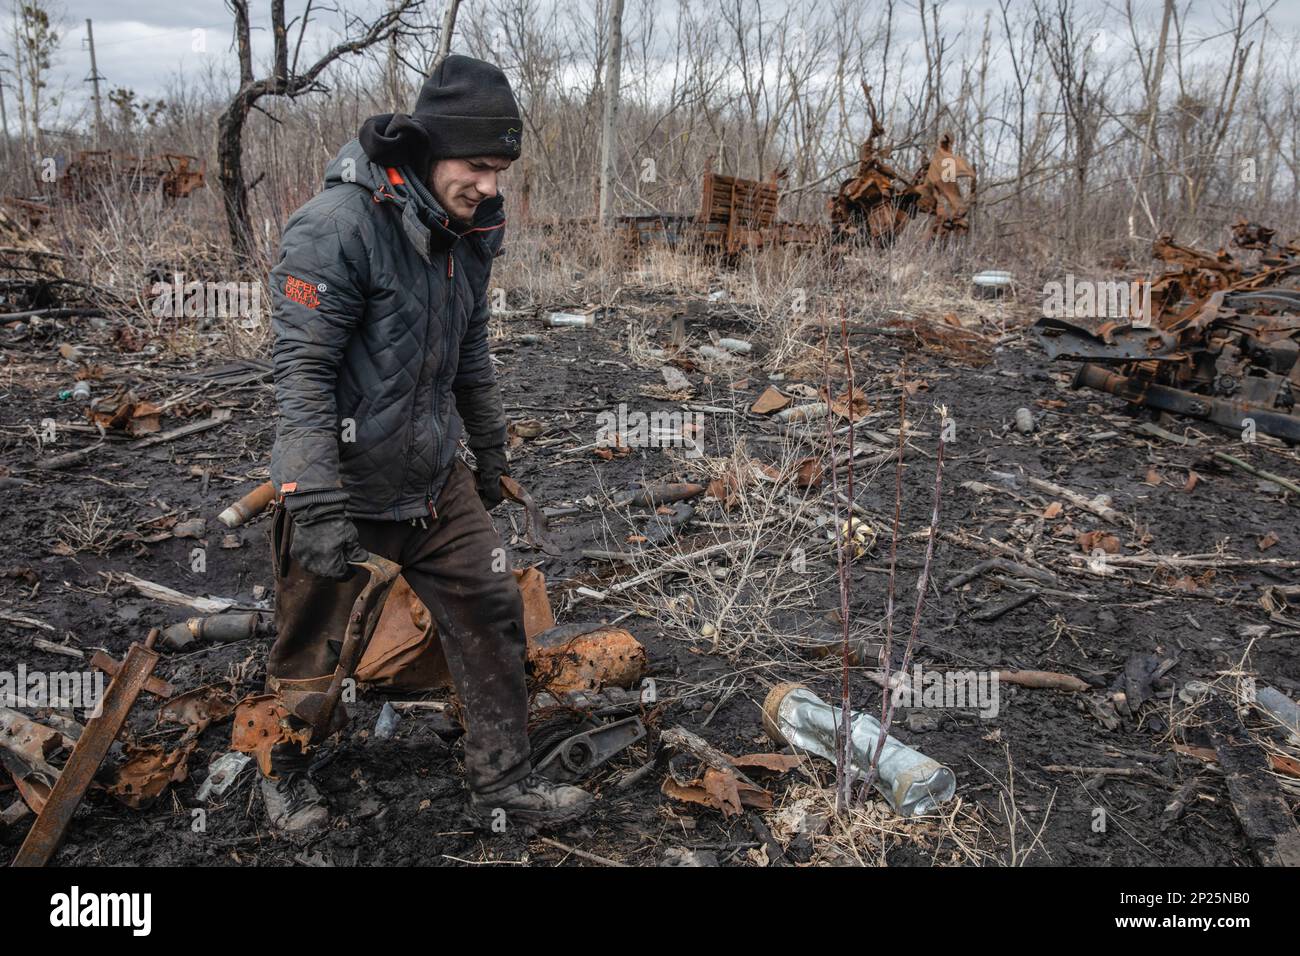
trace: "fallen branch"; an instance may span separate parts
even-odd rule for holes
[[[715,554],[751,545],[748,541],[741,539],[708,547],[692,553],[671,558],[660,567],[643,572],[625,581],[618,582],[606,589],[606,593],[619,593],[676,570],[681,570],[680,566]]]
[[[222,612],[236,606],[237,602],[229,599],[213,599],[189,596],[170,588],[135,576],[125,572],[112,573],[113,577],[133,587],[141,596],[168,604],[187,607],[204,614],[213,614]]]
[[[992,570],[999,570],[1005,573],[1050,585],[1057,583],[1056,576],[1046,571],[1036,569],[1001,558],[993,558],[979,563],[951,578],[944,587],[945,592],[951,591]]]
[[[1118,567],[1156,567],[1160,566],[1200,568],[1247,567],[1268,566],[1286,568],[1300,568],[1300,561],[1284,559],[1258,559],[1246,558],[1230,555],[1202,555],[1180,556],[1154,555],[1107,555],[1103,558],[1106,565]],[[1067,556],[1073,561],[1091,561],[1090,555],[1072,553]]]
[[[695,734],[678,725],[663,731],[660,738],[661,745],[689,753],[715,770],[732,775],[738,779],[754,787],[759,786],[733,764],[730,757]]]
[[[1116,776],[1148,781],[1168,789],[1174,789],[1173,784],[1150,769],[1145,767],[1091,767],[1072,765],[1049,765],[1042,768],[1045,772],[1060,773],[1075,773],[1091,775]]]
[[[179,438],[205,431],[223,424],[231,418],[232,414],[231,409],[214,409],[210,418],[195,422],[173,429],[155,434],[131,443],[128,447],[134,450],[172,441]]]
[[[93,445],[88,446],[48,458],[41,459],[36,462],[36,467],[43,470],[59,470],[79,463],[103,446],[106,442],[102,439]]]
[[[548,837],[540,837],[539,841],[562,851],[592,862],[607,866],[625,868],[626,864],[573,847]]]
[[[1238,469],[1276,484],[1295,494],[1300,495],[1300,486],[1290,480],[1271,472],[1256,467],[1236,457],[1221,451],[1214,451],[1213,456],[1216,460],[1224,462]]]
[[[982,622],[993,621],[1039,597],[1039,592],[1034,589],[1029,589],[1007,601],[984,607],[970,616],[972,620]]]
[[[1040,478],[1029,476],[1027,482],[1034,487],[1064,499],[1079,508],[1087,511],[1113,524],[1128,524],[1123,516],[1117,511],[1109,506],[1109,499],[1101,496],[1090,499],[1079,493]]]

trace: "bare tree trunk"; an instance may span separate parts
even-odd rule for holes
[[[434,73],[449,54],[457,16],[460,0],[448,0],[447,7],[444,12],[439,39],[439,43],[435,58],[430,65],[430,76]]]
[[[614,176],[616,123],[619,104],[619,94],[622,36],[622,17],[624,0],[612,0],[610,18],[602,136],[599,205],[599,219],[603,228],[610,229],[613,224],[612,180]]]
[[[398,35],[395,31],[388,37],[388,47],[385,74],[385,83],[387,91],[388,108],[393,111],[402,110],[404,106],[401,79],[401,63],[398,47]],[[388,0],[388,9],[391,13],[397,4],[397,0]]]
[[[237,255],[246,260],[254,256],[253,233],[249,222],[248,189],[242,166],[243,132],[249,114],[263,96],[296,96],[322,89],[317,79],[328,65],[348,54],[355,54],[386,39],[397,29],[401,16],[418,0],[397,0],[393,8],[369,25],[363,25],[361,36],[337,43],[302,73],[290,72],[284,0],[272,0],[271,9],[274,44],[274,75],[255,80],[253,76],[248,0],[227,0],[235,18],[235,37],[240,66],[240,87],[218,119],[218,155],[219,177],[230,240]],[[302,16],[299,34],[306,29],[308,18]]]
[[[1136,241],[1135,216],[1140,197],[1145,197],[1145,176],[1159,117],[1159,101],[1164,68],[1168,32],[1174,5],[1173,0],[1165,0],[1160,33],[1151,83],[1148,90],[1148,100],[1149,120],[1143,141],[1132,203],[1127,218],[1129,238]],[[1156,223],[1151,222],[1153,231],[1157,231]]]

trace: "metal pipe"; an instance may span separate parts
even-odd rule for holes
[[[1249,419],[1257,430],[1292,443],[1300,443],[1300,418],[1244,402],[1201,395],[1120,375],[1095,364],[1083,364],[1071,384],[1075,388],[1087,387],[1108,392],[1131,402],[1160,410],[1205,420],[1230,430],[1241,432]]]
[[[246,523],[266,509],[275,496],[275,487],[270,480],[254,489],[219,514],[218,519],[225,527],[233,529]]]

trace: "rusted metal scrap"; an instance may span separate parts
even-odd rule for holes
[[[765,180],[752,180],[715,172],[710,156],[703,176],[699,209],[694,217],[665,213],[619,217],[617,222],[625,250],[633,255],[646,245],[689,246],[706,253],[727,257],[772,246],[821,246],[866,241],[888,246],[910,219],[923,215],[931,218],[931,232],[936,238],[967,231],[976,196],[977,173],[971,164],[953,152],[953,138],[946,132],[909,178],[890,165],[889,150],[879,145],[886,129],[880,124],[869,86],[863,85],[873,128],[860,148],[857,174],[843,182],[829,204],[830,225],[778,219],[781,183],[789,176],[786,169],[773,170]],[[555,231],[571,229],[572,221],[542,226]]]
[[[932,216],[932,235],[937,237],[966,231],[969,227],[969,213],[975,202],[976,172],[966,160],[952,153],[952,136],[944,134],[930,157],[924,158],[911,178],[906,178],[889,163],[889,150],[877,144],[884,131],[878,124],[873,124],[872,135],[860,147],[858,169],[853,177],[844,181],[830,204],[833,239],[837,242],[868,241],[880,245],[889,245],[909,221],[919,215]],[[963,181],[969,182],[969,192],[964,196],[959,185]]]
[[[813,245],[825,242],[828,234],[824,225],[778,220],[780,184],[787,176],[787,170],[774,170],[766,180],[753,180],[714,172],[710,156],[701,183],[700,207],[694,216],[664,213],[619,217],[617,223],[625,247],[631,255],[650,245],[659,244],[674,248],[682,244],[715,256],[732,256],[774,245]]]
[[[106,691],[97,715],[88,722],[67,762],[50,790],[43,807],[12,863],[13,867],[44,866],[54,855],[74,814],[113,742],[122,728],[139,694],[158,684],[152,673],[160,657],[153,648],[160,632],[156,627],[149,634],[144,644],[133,643],[121,665],[111,661],[113,678]],[[172,696],[170,685],[165,684],[168,696]]]
[[[528,641],[528,665],[535,684],[553,693],[561,693],[577,690],[598,690],[609,686],[628,687],[636,685],[644,674],[647,666],[646,648],[630,633],[620,628],[604,625],[574,624],[554,627]]]
[[[253,755],[265,776],[271,776],[271,753],[274,747],[282,743],[296,743],[305,752],[311,740],[311,729],[296,730],[290,722],[290,712],[278,694],[250,695],[241,700],[235,708],[232,730],[231,750]]]
[[[1205,420],[1235,431],[1249,427],[1291,442],[1300,442],[1300,417],[1295,414],[1300,372],[1300,252],[1295,240],[1284,246],[1273,244],[1273,230],[1243,221],[1233,228],[1235,246],[1260,252],[1257,263],[1249,264],[1221,249],[1214,255],[1179,244],[1164,236],[1153,245],[1153,256],[1176,267],[1149,283],[1150,301],[1143,314],[1092,319],[1044,317],[1033,326],[1049,358],[1085,361],[1073,384],[1111,392],[1135,404]]]
[[[149,192],[157,188],[168,199],[186,198],[205,184],[205,163],[197,157],[185,154],[167,153],[145,156],[118,154],[106,151],[78,151],[65,167],[58,181],[60,197],[69,200],[84,200],[102,191],[119,185],[136,192]]]
[[[188,779],[188,761],[197,745],[197,738],[183,739],[177,748],[170,751],[160,744],[138,746],[130,744],[126,746],[126,760],[113,769],[111,781],[107,787],[107,792],[130,809],[143,809],[153,804],[171,783],[181,783]]]

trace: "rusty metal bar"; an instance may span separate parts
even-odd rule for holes
[[[44,867],[57,851],[71,820],[107,753],[125,722],[135,701],[148,684],[160,656],[152,649],[160,631],[154,627],[143,644],[133,643],[107,690],[98,715],[89,720],[49,797],[12,863],[13,867]]]
[[[330,685],[323,693],[309,693],[290,708],[313,727],[313,742],[319,743],[332,731],[332,722],[341,697],[344,681],[354,675],[379,619],[378,611],[402,568],[394,562],[375,554],[367,554],[365,560],[351,563],[365,569],[370,575],[369,580],[355,600],[349,619],[339,657]]]

